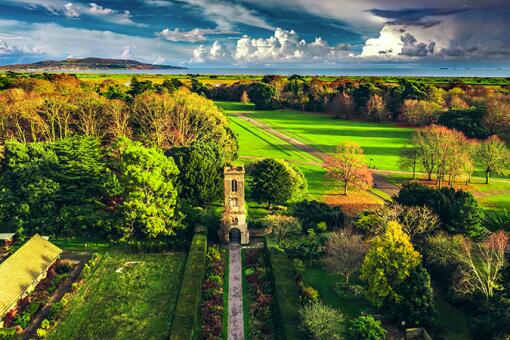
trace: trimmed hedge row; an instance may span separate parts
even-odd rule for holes
[[[299,291],[295,279],[295,275],[292,264],[287,256],[270,237],[266,236],[265,241],[265,248],[267,252],[270,263],[277,306],[277,315],[279,320],[278,325],[278,337],[281,339],[293,340],[294,339],[304,339],[306,337],[300,328],[301,322],[299,311],[301,307]]]
[[[170,340],[180,340],[195,339],[198,337],[200,328],[199,321],[199,316],[201,297],[201,288],[205,267],[207,248],[207,232],[202,228],[195,231],[191,244],[187,259],[175,312],[170,332]]]

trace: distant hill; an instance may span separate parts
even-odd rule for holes
[[[43,70],[47,71],[70,70],[74,71],[87,70],[114,70],[118,69],[135,70],[173,69],[186,69],[183,67],[164,65],[146,64],[135,60],[121,59],[88,58],[79,59],[71,58],[60,61],[55,61],[51,60],[38,62],[29,64],[17,64],[0,66],[0,70]]]

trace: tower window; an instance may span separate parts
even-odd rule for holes
[[[236,179],[233,179],[231,183],[231,191],[233,192],[237,192],[238,188],[238,184]]]
[[[231,206],[234,207],[238,207],[239,205],[238,199],[234,197],[234,198],[231,199]]]

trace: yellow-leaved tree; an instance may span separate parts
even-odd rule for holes
[[[368,283],[368,297],[376,306],[380,306],[388,299],[399,302],[400,298],[395,289],[398,285],[408,278],[413,268],[420,264],[421,259],[421,255],[414,249],[409,237],[403,230],[401,225],[395,221],[390,221],[387,226],[383,235],[375,237],[372,241],[370,248],[364,260],[361,270],[361,278]]]

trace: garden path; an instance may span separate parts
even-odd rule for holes
[[[231,244],[229,247],[229,279],[228,306],[228,340],[244,340],[244,328],[243,305],[242,271],[241,245]]]

